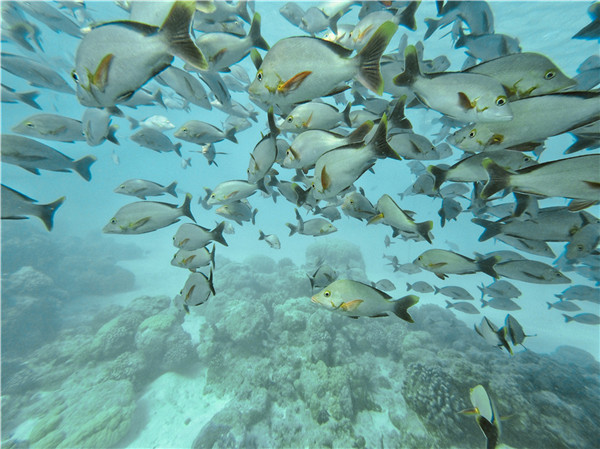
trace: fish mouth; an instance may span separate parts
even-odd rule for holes
[[[315,296],[312,296],[311,298],[311,302],[317,304],[318,304],[318,301],[317,301]]]

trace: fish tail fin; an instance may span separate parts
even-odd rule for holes
[[[259,230],[259,236],[258,240],[264,240],[266,236],[265,235],[262,231],[263,230]]]
[[[552,304],[550,302],[546,302],[547,306],[548,304],[548,309],[551,309],[552,308]]]
[[[489,275],[496,279],[500,277],[494,269],[494,265],[500,261],[499,257],[495,256],[487,258],[477,261],[478,268],[484,273]]]
[[[459,49],[457,48],[465,47],[467,44],[466,40],[467,36],[465,34],[462,26],[458,26],[457,31],[458,38],[457,39],[455,43],[454,48]]]
[[[388,144],[387,137],[387,117],[384,113],[372,140],[375,154],[379,158],[392,158],[398,160],[402,159],[392,147]]]
[[[407,282],[406,284],[407,286],[407,291],[410,291],[412,289],[412,285],[411,284]]]
[[[501,190],[508,188],[510,185],[510,178],[511,174],[498,165],[490,158],[485,158],[482,163],[482,164],[488,175],[489,180],[488,181],[480,194],[481,198],[486,199]]]
[[[438,19],[426,18],[425,20],[425,24],[426,24],[428,28],[424,36],[424,40],[427,40],[438,28],[440,24],[441,20],[442,19]]]
[[[128,116],[126,116],[126,118],[130,123],[130,130],[137,129],[139,126],[139,121],[136,119],[132,117]]]
[[[453,307],[453,303],[451,301],[447,300],[445,300],[447,304],[445,308],[448,309]]]
[[[405,105],[407,97],[404,95],[395,102],[394,109],[390,112],[389,121],[392,127],[393,128],[397,128],[405,130],[411,130],[412,126],[411,122],[406,118],[405,113]]]
[[[213,246],[212,249],[210,253],[210,261],[214,270],[215,267],[215,258],[216,250],[216,246],[213,242]]]
[[[118,125],[114,124],[116,125],[111,125],[108,129],[108,134],[107,132],[106,140],[107,140],[117,145],[120,145],[115,133],[119,129]]]
[[[175,144],[174,143],[173,150],[179,157],[182,157],[181,151],[180,150],[182,146],[183,145],[179,142]]]
[[[164,103],[162,96],[162,91],[159,86],[152,97],[156,103],[157,103],[165,109],[167,109],[166,105]]]
[[[238,143],[237,139],[235,136],[236,131],[237,131],[235,127],[231,127],[225,131],[225,138],[235,143]]]
[[[339,12],[329,17],[328,24],[329,27],[334,34],[337,35],[338,33],[337,23],[344,13],[340,10]]]
[[[90,170],[91,165],[98,159],[94,155],[89,155],[84,157],[73,162],[73,169],[83,178],[87,181],[90,181],[92,176]]]
[[[271,136],[274,140],[280,133],[280,129],[277,126],[275,122],[274,115],[273,107],[271,106],[268,111],[268,125]]]
[[[225,225],[225,221],[221,221],[211,232],[213,240],[225,246],[229,246],[228,245],[223,236],[223,233]]]
[[[342,113],[343,113],[344,122],[348,127],[352,127],[352,121],[350,117],[350,113],[352,104],[352,102],[349,102],[345,108]]]
[[[249,13],[248,14],[247,0],[239,0],[237,5],[236,8],[236,14],[246,22],[246,23],[250,23],[251,19]]]
[[[251,220],[252,225],[255,225],[255,219],[258,212],[258,209],[256,208],[252,211],[252,215]]]
[[[384,88],[384,83],[380,71],[380,59],[390,41],[397,29],[397,25],[389,21],[382,24],[373,35],[365,46],[361,50],[356,57],[359,63],[359,69],[358,80],[366,87],[381,96]]]
[[[502,232],[501,223],[489,221],[484,219],[474,218],[471,221],[476,224],[481,226],[485,228],[485,230],[478,240],[481,241],[485,241],[493,237],[494,237]]]
[[[421,2],[419,1],[411,1],[407,7],[402,11],[399,17],[399,25],[402,25],[407,28],[416,32],[417,26],[415,19],[415,14]]]
[[[213,270],[211,267],[208,281],[208,285],[210,290],[213,295],[217,295],[216,294],[213,282]]]
[[[190,36],[190,28],[196,9],[195,1],[176,1],[173,5],[168,15],[160,28],[160,32],[163,33],[173,54],[181,58],[199,70],[204,70],[208,69],[208,64],[204,56],[192,40]]]
[[[430,232],[433,228],[433,222],[432,220],[420,223],[416,223],[417,230],[418,234],[422,236],[428,243],[432,244],[432,237],[430,237]]]
[[[38,217],[41,219],[45,226],[48,231],[51,231],[53,227],[53,217],[56,211],[64,202],[67,197],[64,196],[51,203],[43,205],[40,205],[39,213]]]
[[[434,295],[438,294],[440,292],[440,288],[439,288],[436,286],[434,286]]]
[[[285,224],[290,230],[289,236],[291,236],[298,232],[298,227],[290,223],[285,223]]]
[[[489,301],[485,301],[485,299],[481,298],[483,299],[480,299],[482,306],[481,304],[481,308],[483,308],[489,305]]]
[[[568,315],[564,314],[562,314],[565,319],[566,324],[567,323],[574,320],[574,318]]]
[[[259,13],[255,13],[252,21],[250,29],[248,34],[252,43],[253,47],[261,49],[267,51],[270,47],[261,34],[261,17]]]
[[[172,183],[168,185],[165,189],[166,192],[177,198],[178,196],[176,192],[177,182],[178,181],[173,181]]]
[[[310,187],[305,190],[304,190],[300,188],[297,192],[298,199],[296,205],[299,207],[303,205],[306,201],[310,192]]]
[[[481,286],[477,286],[477,287],[481,292],[481,299],[483,299],[485,295],[484,288],[485,287],[483,283],[482,282]]]
[[[189,217],[192,221],[196,222],[196,221],[192,214],[190,206],[191,204],[192,195],[190,193],[186,193],[186,196],[184,202],[180,207],[182,215],[185,216]]]
[[[427,167],[427,171],[434,176],[434,191],[438,191],[441,185],[446,181],[447,175],[448,170],[440,168],[434,165],[430,165]]]
[[[411,323],[414,323],[414,321],[410,314],[408,313],[408,309],[412,306],[418,303],[419,297],[412,295],[408,295],[394,302],[394,307],[393,311],[395,315],[404,320]]]
[[[400,86],[411,86],[417,78],[421,76],[417,51],[415,45],[408,45],[405,50],[405,71],[395,77],[393,81],[395,85]]]
[[[370,120],[365,122],[357,128],[350,134],[349,134],[347,138],[349,143],[354,143],[363,142],[365,137],[370,132],[374,125],[373,121]]]
[[[40,110],[42,109],[39,105],[35,100],[38,97],[39,93],[38,91],[29,91],[31,92],[26,92],[19,95],[20,100],[24,103],[29,105],[30,106]]]

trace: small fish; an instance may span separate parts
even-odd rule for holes
[[[466,63],[466,67],[471,66],[471,61],[477,60],[486,61],[503,57],[511,54],[520,53],[521,49],[519,39],[509,35],[498,33],[482,34],[478,35],[472,34],[465,34],[461,25],[455,27],[457,37],[454,48],[467,48],[466,52],[470,58]]]
[[[129,137],[131,140],[139,144],[139,145],[157,152],[168,152],[172,151],[181,157],[181,151],[180,151],[182,144],[178,143],[174,144],[168,137],[161,132],[151,128],[145,128],[145,126]]]
[[[423,74],[420,69],[416,48],[410,44],[405,51],[405,71],[394,78],[394,83],[399,86],[407,86],[411,88],[419,100],[428,107],[457,120],[465,122],[509,121],[514,117],[505,91],[500,82],[490,77],[473,73],[455,72],[444,72],[436,74]]]
[[[520,170],[515,175],[507,172],[492,161],[487,159],[483,161],[484,168],[488,171],[489,179],[481,194],[482,198],[486,199],[502,189],[509,188],[516,192],[548,197],[560,197],[586,201],[591,203],[598,202],[600,193],[600,153],[551,161]],[[553,182],[548,182],[549,178]]]
[[[318,101],[309,102],[297,105],[285,118],[280,126],[281,131],[288,132],[299,133],[309,129],[330,130],[341,124],[349,126],[353,126],[349,115],[351,106],[350,102],[343,111],[340,111],[332,105]]]
[[[181,217],[186,216],[195,221],[190,209],[191,200],[192,196],[188,193],[183,204],[179,207],[173,204],[147,201],[141,201],[128,204],[119,209],[115,215],[109,221],[103,229],[103,233],[122,234],[140,234],[154,231],[178,222]]]
[[[470,390],[470,399],[474,409],[464,410],[459,413],[465,414],[475,414],[477,422],[487,440],[486,449],[495,449],[501,435],[501,429],[500,418],[495,405],[482,385],[478,385]]]
[[[87,108],[86,109],[82,117],[81,127],[87,143],[91,146],[99,146],[107,140],[117,145],[120,145],[115,134],[118,129],[118,125],[111,125],[111,116],[109,111],[105,109]]]
[[[465,22],[473,34],[487,34],[494,33],[494,16],[490,5],[486,2],[457,2],[455,3],[448,2],[438,4],[438,15],[440,19],[425,18],[425,22],[428,27],[424,37],[426,41],[435,31],[458,21]]]
[[[382,291],[363,283],[351,280],[336,280],[325,288],[319,293],[311,297],[311,301],[327,309],[352,318],[357,318],[361,316],[376,317],[382,317],[387,316],[391,313],[408,322],[412,323],[414,322],[408,311],[409,308],[417,303],[419,298],[413,295],[406,296],[397,300],[390,301],[391,296]]]
[[[512,356],[513,352],[512,349],[506,340],[504,335],[504,331],[500,329],[486,317],[484,316],[482,320],[479,325],[475,324],[474,327],[475,331],[488,343],[501,349],[503,346]]]
[[[259,188],[266,192],[263,184],[256,184],[241,180],[228,180],[230,181],[225,181],[217,185],[211,192],[207,200],[207,205],[209,206],[217,204],[226,204],[244,199],[254,194]]]
[[[482,294],[482,299],[484,295],[488,295],[494,297],[516,298],[521,296],[521,291],[508,281],[504,280],[496,280],[491,284],[487,286],[482,285],[478,287]]]
[[[598,222],[586,224],[574,233],[570,241],[566,246],[565,257],[570,260],[576,260],[585,257],[593,252],[598,246],[600,242],[600,229]]]
[[[143,200],[144,200],[149,196],[160,196],[167,193],[177,198],[177,194],[175,190],[177,186],[177,182],[175,181],[165,187],[157,183],[151,181],[140,179],[131,179],[124,182],[114,189],[114,192],[126,195],[134,196]]]
[[[508,314],[505,320],[505,326],[503,327],[505,334],[505,338],[513,344],[513,346],[519,345],[523,346],[524,338],[533,336],[535,335],[526,335],[523,330],[522,326],[512,315]]]
[[[37,109],[42,109],[34,100],[39,96],[39,91],[17,92],[13,89],[3,84],[1,86],[1,93],[0,98],[3,103],[16,103],[21,102]]]
[[[268,174],[276,160],[278,155],[277,138],[279,131],[275,125],[273,113],[273,109],[269,109],[268,116],[268,120],[270,132],[259,141],[254,148],[250,156],[249,165],[247,171],[249,183],[256,183],[263,179]]]
[[[380,290],[387,291],[392,291],[396,289],[396,286],[388,279],[382,279],[375,283],[372,283],[372,286]]]
[[[199,272],[190,274],[183,288],[180,292],[184,299],[184,308],[188,314],[189,312],[189,306],[199,306],[207,301],[211,294],[216,295],[213,283],[213,272],[211,268],[208,278],[204,273]]]
[[[526,282],[540,284],[562,284],[572,282],[569,278],[553,267],[538,261],[528,260],[512,260],[498,263],[494,267],[498,275],[512,279],[519,280]]]
[[[22,135],[41,139],[65,142],[85,141],[86,137],[83,133],[81,121],[58,115],[52,114],[37,114],[27,118],[12,128],[12,131]]]
[[[60,172],[67,172],[74,171],[87,181],[91,180],[90,166],[98,159],[92,155],[85,156],[77,160],[72,159],[50,147],[29,138],[18,136],[2,134],[1,138],[0,151],[2,158],[2,162],[17,165],[34,174],[39,175],[39,170],[46,170]]]
[[[206,246],[212,241],[215,241],[225,246],[229,246],[222,235],[225,229],[226,224],[223,220],[212,230],[193,223],[185,223],[180,226],[173,238],[173,245],[178,248],[189,251],[197,250]]]
[[[468,302],[460,301],[452,303],[451,301],[446,300],[447,305],[446,308],[453,308],[464,313],[471,314],[480,314],[480,311],[472,304]]]
[[[467,300],[474,300],[473,296],[469,292],[463,288],[458,286],[446,286],[441,288],[435,287],[434,295],[440,293],[451,298],[456,300],[460,299]]]
[[[176,128],[167,117],[160,115],[152,115],[143,120],[139,122],[139,125],[147,128],[151,128],[161,132]]]
[[[593,325],[600,325],[600,316],[590,313],[582,313],[574,316],[568,316],[570,315],[563,314],[566,323],[573,321],[584,324]]]
[[[326,264],[321,264],[315,271],[312,275],[307,274],[311,285],[311,291],[314,291],[315,288],[323,288],[330,284],[337,279],[338,276],[335,270]]]
[[[171,265],[182,268],[188,269],[193,272],[197,272],[201,268],[212,264],[213,269],[215,267],[215,263],[214,259],[215,255],[215,246],[214,243],[211,251],[204,247],[189,251],[181,249],[174,255],[171,261]]]
[[[75,68],[71,74],[77,85],[77,97],[82,105],[90,107],[111,107],[128,99],[151,78],[169,66],[173,59],[174,54],[201,70],[208,68],[206,60],[189,36],[189,30],[195,11],[195,2],[175,1],[161,28],[133,21],[119,21],[103,23],[95,26],[82,39],[77,49],[75,57]],[[136,52],[132,52],[131,48],[137,48]]]
[[[546,302],[548,305],[548,309],[554,308],[554,309],[571,312],[578,311],[582,309],[575,303],[576,302],[565,300],[560,300],[553,303],[547,302]]]
[[[378,214],[371,218],[368,223],[371,224],[380,220],[394,229],[394,237],[400,232],[405,232],[410,234],[414,234],[432,244],[431,238],[429,234],[433,227],[433,222],[431,221],[416,223],[405,211],[401,209],[389,195],[385,194],[377,202],[376,207]]]
[[[296,233],[304,235],[316,236],[323,236],[337,231],[337,228],[327,220],[323,218],[316,218],[304,222],[297,209],[295,209],[296,217],[298,224],[294,225],[288,223],[284,224],[290,229],[289,237],[290,236]]]
[[[260,230],[259,231],[259,240],[265,240],[265,241],[271,248],[276,249],[280,249],[281,247],[280,241],[278,237],[274,234],[270,234],[266,235]]]
[[[386,248],[390,246],[391,244],[395,244],[396,242],[391,241],[390,237],[387,234],[384,239],[384,244]]]
[[[212,106],[209,100],[208,95],[205,89],[198,79],[189,72],[173,66],[169,66],[154,78],[161,84],[169,87],[189,103],[196,105],[208,110],[212,110]]]
[[[600,6],[597,2],[593,2],[588,8],[588,13],[592,19],[590,23],[585,26],[574,35],[573,34],[573,39],[587,39],[591,40],[600,38]]]
[[[173,133],[176,138],[200,145],[219,142],[225,139],[227,139],[235,143],[239,143],[235,137],[236,129],[230,128],[224,131],[208,123],[196,120],[190,120]]]
[[[361,187],[361,191],[350,192],[344,196],[344,200],[341,206],[342,211],[347,215],[360,220],[369,220],[378,213],[376,209],[368,199],[364,195],[364,191]],[[390,236],[386,236],[388,240]]]
[[[495,270],[495,266],[498,260],[495,256],[487,257],[483,259],[475,260],[451,251],[438,249],[425,250],[413,263],[418,266],[424,269],[432,272],[438,277],[443,280],[450,274],[471,274],[481,271],[495,278],[499,277]]]
[[[387,22],[380,26],[366,45],[355,57],[350,58],[351,50],[321,39],[310,37],[290,37],[279,40],[267,53],[259,67],[255,79],[248,88],[250,96],[267,104],[289,105],[306,101],[337,92],[346,87],[345,83],[354,78],[379,95],[383,92],[383,82],[379,68],[379,59],[396,31],[398,26],[391,22]]]
[[[1,218],[14,220],[21,219],[27,219],[31,216],[36,216],[43,222],[47,230],[51,231],[53,227],[53,218],[56,211],[65,201],[64,196],[51,203],[45,204],[35,204],[37,201],[13,189],[2,184],[1,193],[2,197],[1,206]]]
[[[414,290],[420,293],[429,293],[434,291],[434,288],[430,286],[427,282],[422,281],[418,281],[412,284],[411,284],[407,282],[407,291]]]
[[[442,201],[442,205],[437,214],[440,216],[440,223],[441,227],[444,227],[447,221],[455,220],[456,222],[458,216],[463,210],[462,204],[450,197],[444,197]]]
[[[221,154],[227,154],[229,153],[221,152],[217,152],[213,143],[209,143],[209,144],[202,145],[202,150],[200,150],[200,151],[207,160],[209,165],[213,164],[218,167],[218,165],[215,159],[216,155]],[[198,150],[194,150],[192,151],[196,151]]]
[[[585,285],[576,285],[566,289],[560,294],[555,295],[557,298],[565,300],[576,300],[587,301],[596,303],[600,303],[600,289]]]
[[[500,298],[493,298],[488,301],[481,299],[481,303],[482,303],[481,307],[483,308],[488,306],[495,309],[500,310],[510,311],[517,310],[521,310],[521,307],[517,303],[512,300],[508,298],[504,298],[498,297]]]
[[[229,202],[218,207],[215,211],[218,215],[228,219],[233,220],[239,225],[243,225],[243,222],[251,222],[254,226],[255,222],[255,219],[258,209],[252,209],[247,200],[243,199],[237,201]]]
[[[73,94],[75,92],[60,75],[53,70],[46,64],[21,56],[2,52],[1,56],[2,62],[1,68],[15,75],[28,81],[32,86],[50,89],[59,92]]]

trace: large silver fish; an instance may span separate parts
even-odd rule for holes
[[[41,139],[65,142],[85,141],[86,137],[83,132],[82,123],[81,121],[55,114],[36,114],[25,119],[13,127],[12,131],[22,135]]]

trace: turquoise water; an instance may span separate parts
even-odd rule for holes
[[[139,236],[102,234],[102,229],[120,207],[139,200],[113,192],[127,178],[144,178],[166,185],[177,180],[177,200],[169,195],[148,199],[181,205],[186,192],[193,195],[191,210],[198,224],[212,229],[222,217],[196,203],[208,189],[230,179],[245,179],[251,151],[267,130],[267,114],[251,102],[246,92],[231,91],[232,99],[259,113],[249,129],[237,133],[237,145],[227,140],[215,143],[218,166],[208,164],[197,145],[174,138],[173,132],[189,119],[204,120],[222,129],[228,113],[191,104],[188,111],[156,105],[121,108],[125,115],[140,121],[155,114],[166,116],[176,128],[165,132],[173,142],[182,142],[182,157],[143,148],[129,138],[136,132],[125,117],[113,117],[119,146],[107,141],[98,146],[38,139],[72,158],[95,155],[90,183],[72,173],[44,171],[38,177],[14,165],[2,163],[2,183],[44,204],[65,195],[65,202],[56,213],[51,233],[37,220],[2,220],[2,447],[196,447],[320,447],[485,448],[485,438],[473,417],[457,413],[471,406],[468,389],[483,384],[504,419],[499,443],[516,448],[588,448],[598,446],[598,326],[565,321],[560,310],[548,310],[546,303],[571,285],[595,286],[598,277],[597,256],[591,260],[591,275],[562,270],[573,281],[568,286],[510,281],[521,291],[516,312],[481,307],[479,286],[494,281],[486,274],[451,275],[443,281],[427,270],[409,274],[392,268],[385,256],[396,256],[400,264],[408,264],[429,248],[453,250],[467,256],[514,248],[494,239],[478,242],[482,228],[471,223],[472,213],[465,211],[441,227],[438,212],[443,200],[423,195],[400,195],[417,180],[407,161],[380,160],[355,183],[373,203],[387,193],[404,209],[414,211],[416,221],[433,220],[433,244],[395,238],[389,249],[383,242],[390,229],[344,216],[333,222],[338,232],[323,236],[290,235],[286,222],[295,223],[294,206],[279,195],[276,202],[257,193],[248,199],[256,213],[256,223],[233,224],[235,234],[224,233],[228,246],[216,245],[214,280],[215,295],[186,315],[179,296],[190,271],[172,266],[172,239],[180,223]],[[490,2],[496,32],[518,38],[521,50],[546,54],[568,77],[575,77],[582,62],[599,51],[597,40],[576,40],[571,37],[590,22],[587,2]],[[312,304],[309,279],[322,260],[342,278],[373,282],[388,278],[397,289],[387,292],[395,299],[413,293],[421,299],[410,311],[415,323],[407,323],[395,317],[350,319]],[[1,82],[19,92],[37,90],[40,112],[22,103],[2,103],[2,134],[16,134],[10,129],[33,114],[44,112],[80,119],[86,110],[73,95],[33,86],[3,69]],[[30,52],[8,40],[1,50],[33,58],[53,68],[74,88],[70,75],[80,39],[52,29],[24,11],[25,20],[39,27],[43,51]],[[519,320],[529,338],[510,355],[485,342],[472,329],[485,316],[501,327],[508,312]],[[281,17],[282,2],[259,2],[252,5],[262,18],[261,33],[271,46],[284,37],[306,34]],[[442,294],[408,292],[405,284],[423,281],[437,287],[459,286],[469,291],[480,314],[469,315],[448,308]],[[424,59],[446,55],[453,71],[461,70],[466,58],[463,47],[454,50],[448,26],[424,41]],[[128,13],[112,2],[86,2],[86,17],[62,8],[62,13],[83,26],[99,21],[128,19]],[[425,18],[436,17],[435,2],[422,2],[415,14],[417,31],[399,27],[385,53],[395,53],[404,33],[411,45],[425,38]],[[441,128],[438,111],[411,107],[405,112],[415,131],[434,141]],[[557,160],[574,140],[570,133],[549,138],[539,161]],[[549,243],[556,257],[542,257],[519,251],[529,259],[557,265],[566,242]],[[282,249],[274,249],[258,239],[259,230],[279,236]],[[354,4],[339,24],[358,24],[359,6]],[[584,313],[599,314],[597,301],[574,301]],[[454,147],[450,157],[422,164],[454,164],[463,154]],[[541,199],[539,207],[566,206],[565,198]],[[249,57],[237,64],[253,79],[256,71]],[[276,165],[279,180],[290,180],[295,172]],[[469,183],[469,194],[455,198],[466,210],[471,202]],[[154,93],[160,85],[153,79],[143,87]],[[168,87],[161,87],[163,98],[176,97]],[[191,167],[182,168],[182,160],[191,157]],[[300,207],[305,221],[314,216]],[[172,65],[183,68],[183,60],[175,58]],[[586,211],[598,217],[597,204]],[[305,10],[318,3],[301,2]],[[345,102],[355,100],[348,90]],[[332,98],[324,100],[342,109]],[[291,143],[292,134],[281,137]]]

